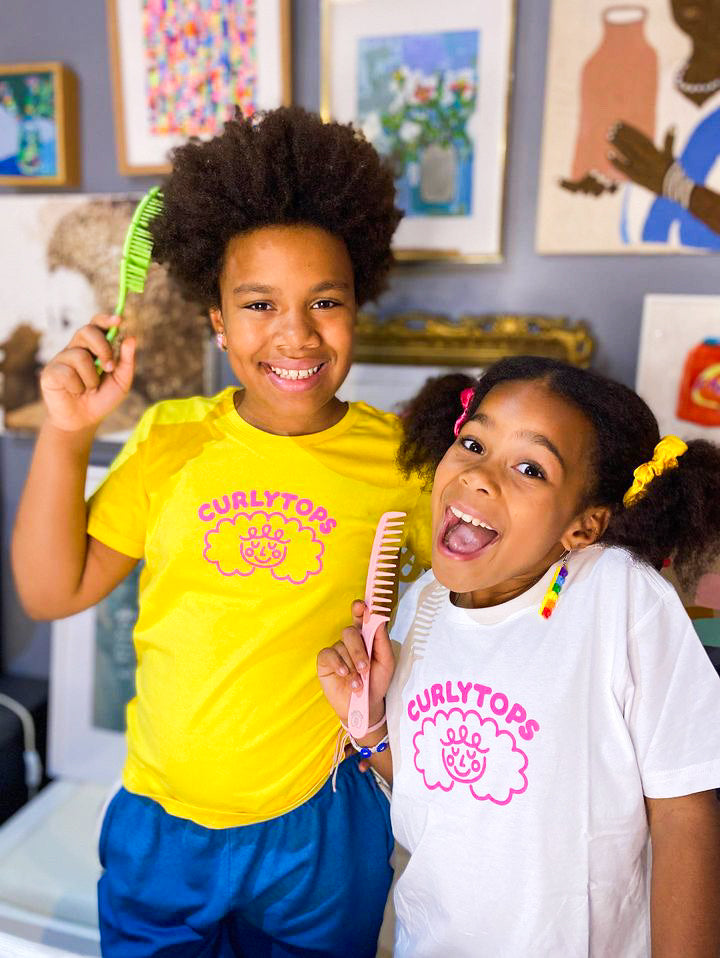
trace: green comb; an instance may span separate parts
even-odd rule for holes
[[[143,291],[151,259],[152,249],[152,238],[148,227],[150,222],[162,209],[162,195],[159,186],[154,186],[144,196],[136,208],[126,234],[123,247],[120,267],[118,300],[114,312],[115,316],[122,316],[128,291],[139,292]],[[119,332],[116,324],[107,330],[106,339],[109,343],[113,342]],[[103,370],[100,360],[96,359],[95,364],[98,370]]]

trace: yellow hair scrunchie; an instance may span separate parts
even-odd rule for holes
[[[667,435],[655,446],[652,459],[636,468],[633,473],[634,479],[633,483],[623,497],[623,504],[627,507],[643,494],[647,485],[657,476],[667,469],[677,467],[677,457],[681,456],[688,448],[684,441],[673,435]]]

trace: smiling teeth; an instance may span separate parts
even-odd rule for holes
[[[467,523],[469,523],[475,526],[480,526],[494,532],[496,531],[489,525],[476,518],[464,513],[452,506],[450,506],[451,512],[458,518]]]
[[[270,365],[270,368],[274,374],[284,379],[293,380],[306,379],[315,374],[320,369],[320,365],[307,369],[285,369]]]

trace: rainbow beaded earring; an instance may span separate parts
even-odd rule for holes
[[[539,614],[546,619],[549,619],[557,603],[560,592],[568,575],[567,560],[570,552],[566,552],[561,561],[554,575],[550,586],[545,594],[539,610]]]

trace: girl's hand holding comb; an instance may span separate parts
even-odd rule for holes
[[[121,345],[119,358],[115,361],[112,347],[105,337],[106,330],[118,323],[117,317],[97,314],[89,324],[76,331],[68,345],[45,366],[40,378],[40,387],[47,410],[49,423],[61,430],[71,432],[95,428],[128,394],[133,380],[135,341],[127,338]],[[97,358],[103,372],[98,371],[95,364]]]
[[[348,709],[351,693],[360,689],[368,677],[368,657],[360,629],[366,604],[359,599],[352,603],[353,626],[344,629],[341,640],[331,647],[322,649],[317,656],[318,677],[326,697],[344,725],[348,724]],[[386,625],[382,624],[376,633],[370,666],[369,711],[369,722],[371,726],[381,720],[385,712],[384,699],[395,668],[395,661]],[[374,738],[381,738],[385,731],[380,730],[369,735]]]

